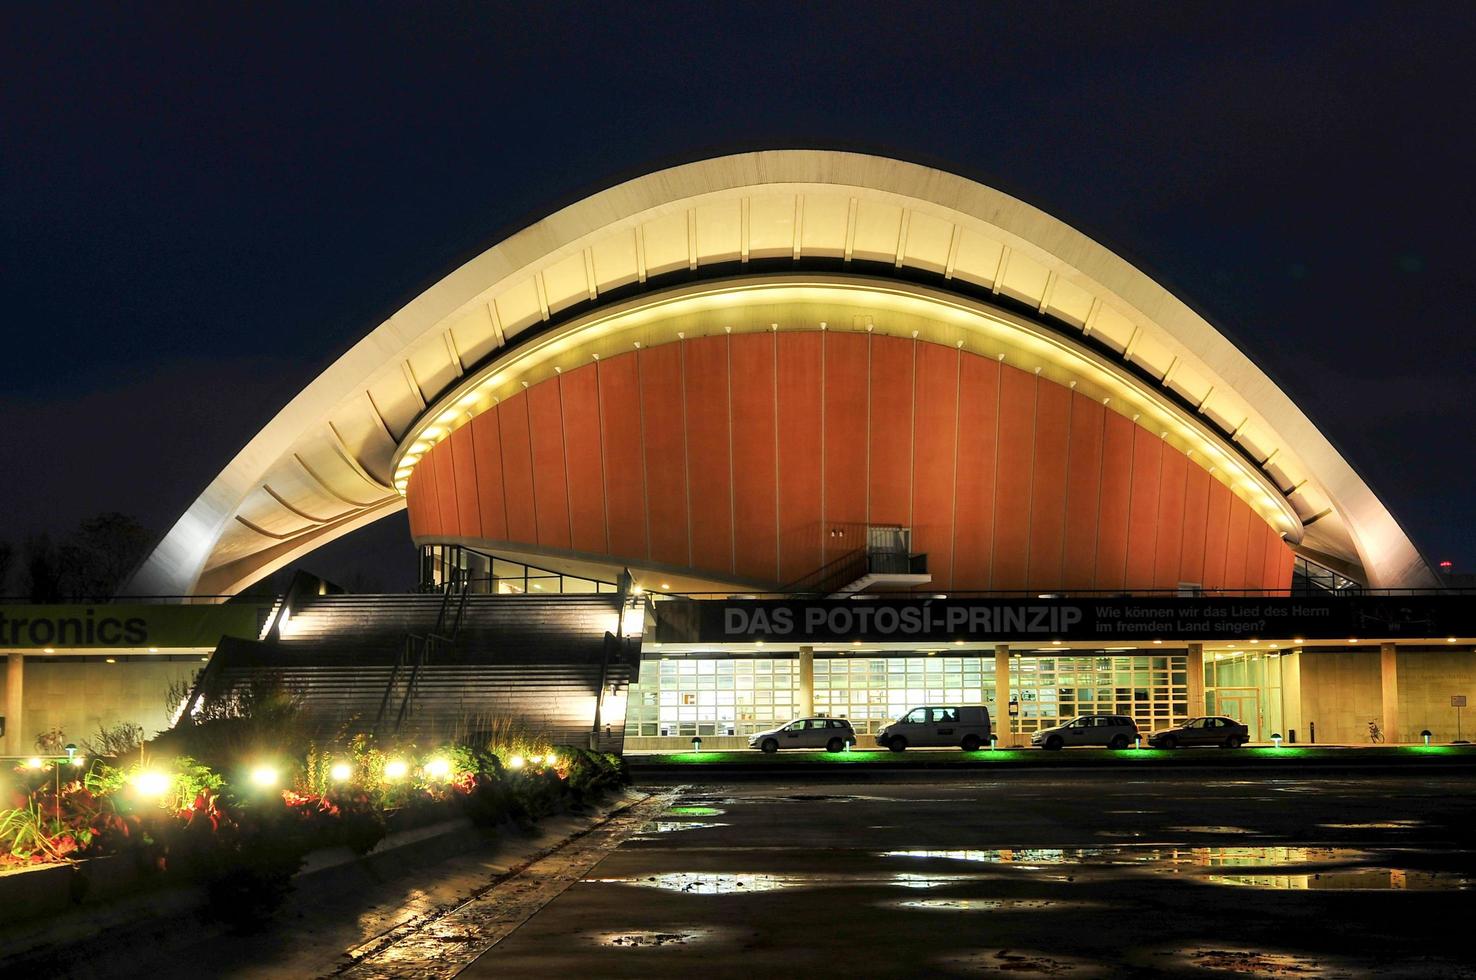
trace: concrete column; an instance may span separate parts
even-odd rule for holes
[[[1400,729],[1398,679],[1397,670],[1397,649],[1393,643],[1381,644],[1380,651],[1382,710],[1381,728],[1384,734],[1386,744],[1398,743]]]
[[[1191,642],[1187,644],[1187,673],[1186,677],[1188,701],[1188,711],[1191,717],[1206,714],[1203,647],[1203,643]]]
[[[1010,648],[1006,643],[995,646],[995,700],[998,717],[993,720],[993,731],[998,737],[998,743],[1001,747],[1010,748],[1015,746],[1015,725],[1008,712],[1008,707],[1011,695],[1010,670]]]
[[[814,714],[814,658],[813,647],[807,646],[801,646],[798,650],[798,680],[799,694],[798,715],[803,716],[810,716]]]
[[[11,652],[7,658],[5,710],[6,732],[4,742],[6,755],[21,755],[29,748],[24,742],[23,707],[23,686],[24,654]]]

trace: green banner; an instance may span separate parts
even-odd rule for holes
[[[26,605],[0,606],[0,649],[69,651],[91,649],[214,648],[224,635],[255,640],[270,609],[270,604],[245,602],[205,605],[111,604],[75,605]]]

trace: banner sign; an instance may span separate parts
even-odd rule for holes
[[[1476,635],[1476,603],[1469,596],[1420,596],[1260,597],[1240,598],[1172,597],[1155,598],[943,599],[879,596],[856,599],[687,600],[674,598],[654,603],[657,641],[677,643],[811,642],[924,642],[1097,641],[1114,644],[1149,643],[1153,640],[1177,641],[1272,639],[1439,638]]]
[[[221,604],[199,605],[127,604],[0,606],[0,650],[70,650],[104,648],[213,648],[224,635],[256,640],[271,606],[265,603],[241,602]]]

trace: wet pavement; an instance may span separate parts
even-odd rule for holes
[[[548,976],[655,977],[807,975],[844,976],[1114,976],[1119,975],[1476,976],[1476,940],[1464,931],[1476,904],[1476,777],[1457,774],[1228,778],[1212,773],[1152,774],[1078,772],[956,776],[901,783],[772,782],[680,788],[657,815],[458,974],[467,977]]]

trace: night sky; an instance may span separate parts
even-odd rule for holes
[[[124,510],[162,533],[260,426],[337,356],[424,288],[520,226],[605,185],[666,165],[744,149],[809,145],[856,149],[937,165],[1020,196],[1111,247],[1193,305],[1268,371],[1341,448],[1430,558],[1476,570],[1476,401],[1472,401],[1476,128],[1471,125],[1476,6],[1468,4],[1237,4],[721,5],[341,5],[337,16],[252,7],[9,4],[0,14],[0,235],[4,376],[0,389],[0,539],[66,530],[98,510]],[[308,557],[306,567],[400,589],[414,580],[407,525],[400,515]]]

